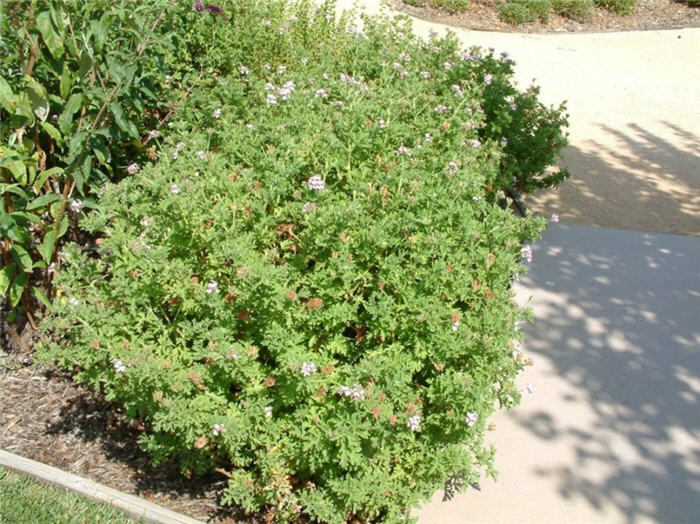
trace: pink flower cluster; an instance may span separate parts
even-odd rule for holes
[[[355,399],[360,401],[365,400],[366,393],[364,389],[361,385],[356,383],[352,388],[345,386],[340,386],[336,393],[342,397],[347,397]]]

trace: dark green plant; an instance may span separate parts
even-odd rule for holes
[[[162,70],[164,59],[177,49],[172,40],[173,30],[179,27],[183,15],[191,16],[192,6],[181,7],[166,0],[132,1],[116,3],[103,0],[74,2],[24,0],[5,4],[0,25],[5,53],[0,60],[0,231],[0,298],[8,297],[12,308],[20,308],[10,314],[23,313],[33,322],[31,313],[36,303],[46,306],[52,298],[51,279],[57,261],[57,249],[84,206],[92,207],[92,189],[110,180],[118,180],[155,155],[153,146],[160,134],[159,128],[168,117],[179,94],[168,82]],[[195,73],[180,77],[180,86],[194,81]]]

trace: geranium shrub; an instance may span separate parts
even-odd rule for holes
[[[222,500],[250,511],[266,510],[279,521],[302,519],[324,522],[408,520],[409,510],[449,482],[465,487],[492,470],[493,451],[483,441],[490,413],[520,400],[513,379],[525,363],[519,350],[517,323],[524,316],[513,300],[512,281],[522,270],[523,243],[537,236],[542,220],[516,217],[504,204],[503,191],[513,184],[502,168],[508,144],[532,129],[517,130],[512,124],[521,96],[512,84],[509,59],[474,49],[462,54],[453,38],[417,40],[406,24],[366,19],[363,30],[336,21],[330,9],[285,11],[276,3],[267,14],[251,7],[247,26],[257,28],[238,37],[242,44],[231,55],[230,71],[210,93],[194,93],[172,129],[183,133],[165,142],[158,162],[99,192],[99,207],[80,222],[96,240],[94,246],[72,244],[64,249],[56,281],[59,295],[45,324],[44,358],[76,372],[76,379],[102,391],[145,427],[141,442],[157,462],[175,457],[186,472],[221,470],[230,478]],[[245,45],[246,38],[259,38],[261,26],[270,33],[261,48]],[[239,2],[230,24],[240,24],[246,9]],[[534,101],[523,118],[548,110]]]

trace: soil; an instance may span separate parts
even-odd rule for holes
[[[450,13],[444,10],[427,7],[416,7],[408,5],[400,0],[394,0],[391,5],[394,9],[424,20],[472,30],[524,33],[606,32],[672,29],[700,27],[700,8],[691,6],[678,0],[637,0],[637,6],[634,13],[627,16],[615,15],[604,9],[596,7],[592,19],[584,23],[571,20],[552,13],[549,23],[536,22],[513,26],[501,21],[498,16],[499,7],[503,4],[504,0],[472,0],[470,8],[463,13]]]
[[[221,474],[185,477],[174,462],[153,466],[148,455],[141,450],[138,443],[140,432],[138,424],[131,423],[122,416],[118,407],[107,402],[97,393],[87,390],[73,382],[69,374],[46,371],[33,365],[31,354],[27,352],[32,338],[25,329],[21,342],[11,332],[9,345],[0,347],[0,449],[32,459],[90,479],[126,493],[136,495],[167,508],[203,521],[222,523],[245,522],[250,523],[259,521],[219,507],[217,501],[227,479]]]

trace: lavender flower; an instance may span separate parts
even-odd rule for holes
[[[532,262],[533,254],[532,249],[530,245],[526,244],[521,249],[521,258],[525,259],[528,263]]]
[[[471,427],[475,425],[478,419],[478,413],[474,412],[468,412],[465,418],[465,423],[466,421],[467,426]]]
[[[452,329],[453,331],[457,331],[459,327],[460,323],[459,321],[455,321],[452,325]]]
[[[303,205],[302,209],[305,213],[309,213],[313,211],[317,208],[316,204],[311,202],[307,202]]]
[[[435,111],[442,114],[446,113],[450,110],[449,109],[446,105],[440,104],[439,105],[435,107]]]
[[[266,19],[262,21],[262,24],[267,27],[269,27],[271,25],[271,21],[267,19]]]
[[[170,189],[171,194],[175,194],[176,195],[180,193],[180,190],[177,184],[173,184]]]
[[[411,431],[415,432],[419,430],[421,422],[421,417],[417,415],[416,415],[409,417],[407,421],[407,426]]]
[[[218,423],[213,425],[212,432],[213,436],[218,436],[221,434],[226,432],[226,427],[222,424],[218,424]]]
[[[269,82],[264,85],[264,89],[267,91],[272,91],[276,90],[276,89],[275,85]]]
[[[470,142],[471,147],[478,149],[482,147],[482,146],[481,142],[477,139],[472,139]]]
[[[69,208],[72,212],[76,213],[80,212],[83,208],[84,207],[84,203],[80,200],[78,199],[74,199],[69,206]]]
[[[449,62],[444,62],[443,66],[445,70],[449,71],[452,70],[453,67],[451,63]]]
[[[317,89],[315,92],[315,96],[318,98],[327,98],[328,96],[328,92],[324,89]]]
[[[271,105],[273,105],[277,104],[277,98],[275,95],[269,94],[268,96],[267,94],[266,102]]]
[[[272,416],[272,407],[268,406],[267,406],[263,408],[263,411],[265,415],[267,418],[271,418]]]
[[[450,161],[447,166],[447,173],[450,175],[455,175],[458,171],[459,167],[457,163],[453,161]]]
[[[343,397],[353,398],[355,400],[361,401],[365,400],[366,393],[363,387],[359,384],[355,383],[352,388],[345,386],[340,386],[337,391],[337,394]]]
[[[287,67],[284,65],[279,65],[277,68],[277,73],[279,74],[283,74],[287,71]]]
[[[451,86],[451,90],[458,96],[463,96],[463,91],[461,87],[458,85],[456,84]]]
[[[314,362],[304,362],[303,364],[302,362],[300,373],[301,371],[302,376],[307,377],[308,377],[317,371],[316,366]]]
[[[211,281],[207,284],[206,289],[206,293],[211,294],[215,293],[219,288],[218,283],[215,281]]]
[[[411,154],[411,150],[403,145],[402,145],[396,150],[396,154],[400,156],[403,155],[410,157],[412,153]]]
[[[433,138],[429,133],[426,133],[425,136],[425,141],[429,143],[432,143],[434,139]]]
[[[406,52],[404,51],[399,54],[399,59],[404,62],[410,62],[411,60],[411,56]]]
[[[250,69],[249,68],[245,66],[241,66],[239,70],[241,75],[245,76],[249,74],[250,73]]]
[[[179,154],[178,151],[174,151],[171,156],[173,160],[175,160],[179,158]]]
[[[308,179],[307,183],[307,187],[311,190],[315,190],[322,191],[325,187],[324,181],[320,175],[313,175]]]
[[[384,129],[386,127],[386,123],[385,122],[381,117],[378,121],[378,126],[380,129]]]
[[[420,75],[423,79],[430,79],[431,77],[431,76],[430,72],[426,71],[422,71],[421,70]]]
[[[221,117],[222,112],[220,108],[219,110],[218,108],[214,110],[212,114],[213,118],[217,119]]]
[[[198,150],[200,151],[197,151],[196,155],[200,160],[204,160],[206,159],[206,155],[204,151],[202,150]]]
[[[74,307],[77,307],[80,303],[80,302],[77,298],[73,297],[72,296],[69,300],[69,304]]]
[[[140,168],[138,164],[136,163],[132,163],[127,166],[127,172],[129,175],[133,175],[137,173],[138,172]]]
[[[487,85],[491,85],[493,78],[494,77],[490,74],[486,74],[484,77],[484,81]]]
[[[179,150],[185,147],[185,143],[181,141],[176,144],[176,149]]]
[[[294,82],[288,81],[279,89],[278,93],[282,100],[288,100],[293,92],[296,86],[295,86]]]
[[[559,214],[553,213],[550,218],[550,222],[555,223],[559,222],[560,220]]]
[[[126,369],[126,367],[121,360],[117,359],[111,359],[110,361],[112,364],[114,368],[117,373],[123,373]]]

